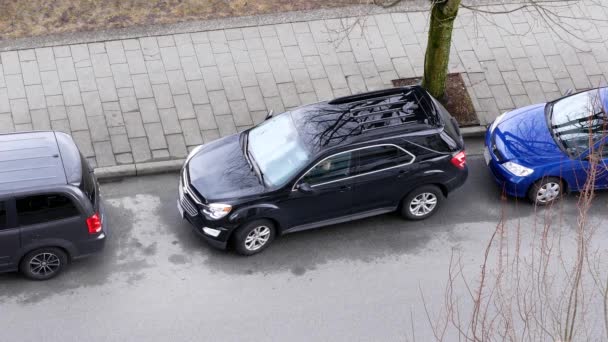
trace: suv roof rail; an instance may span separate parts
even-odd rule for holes
[[[406,92],[413,89],[421,89],[421,87],[417,85],[413,85],[411,86],[407,86],[401,87],[391,88],[359,94],[345,96],[336,98],[328,102],[329,105],[347,104],[372,100],[378,100],[382,98],[389,98]]]

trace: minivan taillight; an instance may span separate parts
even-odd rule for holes
[[[87,225],[89,234],[94,235],[92,234],[97,234],[101,232],[102,226],[101,220],[99,214],[95,213],[86,220]]]
[[[463,150],[454,155],[452,159],[451,158],[451,163],[455,166],[460,169],[464,169],[466,165],[466,155],[464,150]]]

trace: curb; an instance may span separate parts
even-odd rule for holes
[[[119,179],[119,178],[166,173],[179,171],[182,167],[186,159],[176,159],[178,160],[173,160],[153,162],[139,163],[114,166],[95,168],[94,172],[97,178],[101,180],[114,179]]]
[[[464,127],[460,128],[461,135],[465,138],[480,138],[484,137],[487,129],[485,126],[472,126],[470,127]]]

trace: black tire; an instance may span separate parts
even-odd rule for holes
[[[563,183],[560,178],[554,177],[547,177],[539,180],[533,184],[530,188],[528,192],[528,199],[534,204],[538,206],[542,206],[549,205],[560,199],[564,193],[564,187]],[[543,201],[543,194],[540,192],[544,190],[545,194],[545,198]]]
[[[411,192],[403,199],[400,211],[403,217],[410,220],[422,220],[431,216],[436,212],[437,212],[444,199],[443,192],[437,186],[431,185],[426,185],[421,187],[420,187]],[[413,202],[423,200],[430,202],[425,205],[418,206]],[[428,204],[434,199],[435,201],[432,207]]]
[[[271,244],[275,237],[276,231],[275,225],[272,221],[265,219],[259,219],[261,220],[256,220],[246,223],[237,229],[233,236],[234,249],[240,254],[247,256],[256,254],[264,250]],[[255,230],[258,229],[258,242],[264,240],[263,244],[259,244],[255,242],[247,242],[248,237],[256,236]]]
[[[36,280],[47,280],[59,275],[68,263],[68,257],[66,253],[60,249],[52,247],[45,247],[30,252],[25,256],[22,259],[20,263],[20,272],[29,279]]]

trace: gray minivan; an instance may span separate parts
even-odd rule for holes
[[[29,278],[37,280],[45,280],[56,276],[70,261],[102,250],[107,236],[107,228],[104,224],[103,206],[100,197],[98,184],[92,170],[70,136],[64,133],[48,131],[0,134],[0,272],[19,271]]]

